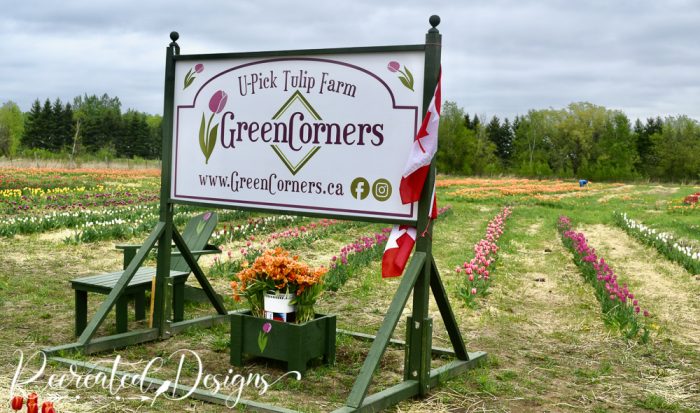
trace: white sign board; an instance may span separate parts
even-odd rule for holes
[[[423,94],[424,51],[318,54],[283,57],[226,58],[176,61],[171,199],[224,206],[319,214],[343,217],[360,217],[400,221],[416,221],[417,204],[401,204],[399,192],[401,177],[414,138],[419,127]]]

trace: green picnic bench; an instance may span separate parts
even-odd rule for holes
[[[151,289],[152,280],[156,273],[156,268],[150,267],[141,267],[137,271],[115,304],[116,326],[118,333],[126,332],[128,328],[128,303],[133,300],[135,309],[135,320],[143,320],[146,316],[145,293]],[[108,295],[122,276],[123,271],[115,271],[71,280],[71,286],[75,291],[75,332],[78,337],[87,326],[88,298],[88,292]],[[214,212],[208,212],[194,217],[187,223],[182,236],[194,256],[198,258],[202,255],[217,253],[221,252],[216,246],[207,244],[218,222],[218,215]],[[184,317],[185,285],[191,270],[179,251],[174,250],[171,256],[170,272],[169,276],[173,282],[173,321],[182,321]],[[127,267],[137,252],[141,245],[117,245],[116,248],[123,251],[123,270]]]

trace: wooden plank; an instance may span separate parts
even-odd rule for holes
[[[370,334],[360,333],[356,331],[352,331],[339,328],[334,331],[339,334],[343,334],[364,341],[373,341],[377,336]],[[433,355],[440,356],[454,356],[455,354],[454,350],[448,348],[442,347],[433,347]],[[389,341],[389,345],[397,347],[405,347],[407,342],[393,338]]]
[[[112,350],[125,347],[129,345],[137,344],[154,340],[158,338],[158,331],[155,329],[141,329],[119,334],[96,338],[86,345],[80,342],[76,342],[44,349],[43,352],[50,356],[61,353],[81,351],[85,354],[90,354],[107,350]]]
[[[470,369],[477,368],[485,363],[487,354],[484,352],[470,352],[468,355],[469,360],[456,360],[430,371],[430,384],[431,388],[435,388],[442,383],[465,372]]]
[[[189,397],[211,403],[227,406],[231,406],[232,403],[230,394],[223,392],[224,394],[214,393],[204,390],[199,387],[195,388],[185,385],[171,383],[166,392],[171,395],[174,389],[176,395],[181,396],[189,394]],[[128,382],[133,377],[140,374],[140,372],[126,372],[117,370],[87,362],[60,357],[50,357],[49,360],[69,366],[74,366],[86,369],[91,372],[101,372],[111,376],[113,374],[116,380],[121,381],[123,377],[128,377],[123,381]],[[240,399],[237,404],[249,411],[267,413],[298,413],[296,411],[263,403],[253,401],[245,399]],[[143,379],[144,388],[154,391],[159,388],[164,384],[164,380],[145,376],[139,379],[139,383]]]
[[[90,321],[77,341],[85,346],[93,336],[106,317],[109,312],[115,304],[118,297],[121,295],[131,279],[146,258],[147,252],[161,235],[165,227],[164,222],[159,222],[144,243],[145,248],[141,249],[136,255],[122,275],[120,279],[108,296],[99,308],[96,314]]]
[[[215,315],[205,316],[193,319],[185,320],[178,322],[173,322],[171,326],[172,334],[176,334],[181,332],[189,328],[196,327],[202,327],[206,328],[211,327],[215,325],[229,323],[229,314],[223,315]]]
[[[426,255],[420,251],[413,254],[412,259],[388,309],[387,313],[360,371],[347,400],[346,405],[357,408],[362,404],[370,384],[373,373],[379,364],[382,356],[387,346],[417,279],[426,261]]]
[[[366,397],[361,407],[357,408],[346,406],[340,408],[333,411],[333,413],[370,412],[379,412],[401,401],[418,395],[418,381],[413,380],[404,381],[396,385],[384,390]]]
[[[173,232],[173,238],[183,256],[199,283],[205,293],[216,310],[218,314],[227,314],[227,311],[220,296],[216,293],[201,269],[198,264],[195,257],[190,252],[183,239],[175,229]]]

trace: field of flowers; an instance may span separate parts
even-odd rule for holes
[[[589,183],[585,188],[572,181],[440,177],[437,183],[440,211],[433,233],[433,255],[469,351],[482,350],[490,354],[485,366],[447,382],[427,398],[401,404],[389,411],[414,412],[491,411],[700,412],[700,264],[700,223],[695,208],[700,187]],[[0,307],[6,316],[0,328],[0,392],[8,388],[16,360],[14,349],[33,350],[73,340],[73,294],[68,281],[76,277],[121,268],[121,255],[113,248],[116,243],[140,243],[157,221],[159,173],[153,170],[88,170],[0,169],[0,244],[6,258],[0,277]],[[326,266],[325,291],[317,304],[319,313],[338,315],[338,328],[375,335],[401,278],[381,279],[380,261],[390,229],[383,224],[220,210],[220,220],[211,241],[221,249],[221,255],[203,257],[200,262],[213,287],[223,296],[228,309],[245,308],[246,304],[233,301],[231,283],[237,273],[269,249],[281,247],[314,267]],[[262,396],[246,389],[245,397],[303,411],[320,412],[336,409],[345,399],[370,345],[338,334],[337,366],[314,366],[301,382],[281,381]],[[190,330],[170,340],[138,346],[85,358],[94,361],[119,355],[126,361],[139,361],[185,348],[197,351],[207,372],[227,374],[229,326]],[[146,407],[135,397],[115,402],[109,391],[97,387],[54,394],[57,404],[80,393],[80,403],[70,403],[70,411],[135,411],[183,411],[183,402],[164,399]],[[390,346],[370,391],[383,389],[403,378],[403,348]],[[446,347],[450,343],[434,303],[430,305],[436,347]],[[253,359],[244,370],[279,376],[280,365]],[[201,208],[176,206],[176,224],[180,227]],[[187,317],[211,314],[210,306],[200,303],[187,303]],[[185,411],[219,411],[217,407],[188,399]],[[109,316],[101,335],[115,331],[114,316]],[[405,321],[400,322],[394,338],[404,339]],[[434,356],[433,365],[447,362],[443,356]],[[90,299],[90,311],[95,311],[100,300]]]

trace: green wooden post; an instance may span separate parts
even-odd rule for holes
[[[162,163],[160,201],[160,222],[164,224],[164,229],[158,241],[156,280],[156,285],[154,301],[153,327],[158,329],[160,337],[164,338],[169,335],[166,322],[171,319],[170,312],[165,311],[169,309],[166,298],[167,278],[169,277],[171,248],[173,227],[173,205],[170,200],[172,148],[173,113],[175,82],[175,69],[174,56],[179,54],[179,47],[176,42],[180,35],[176,32],[171,32],[170,37],[172,41],[166,51],[163,121],[162,126],[163,133],[162,138]]]
[[[433,274],[432,257],[432,224],[429,214],[432,203],[432,194],[435,178],[435,166],[432,162],[424,185],[418,207],[418,212],[416,252],[425,252],[426,260],[415,286],[413,294],[413,306],[411,319],[412,325],[407,329],[408,355],[406,362],[408,366],[405,370],[406,380],[416,380],[420,382],[419,393],[424,396],[429,390],[430,374],[432,321],[428,313],[431,277],[439,277],[437,273]],[[439,16],[433,15],[429,20],[432,27],[426,35],[425,69],[423,105],[423,115],[424,117],[433,97],[440,73],[441,43],[441,36],[436,28],[440,21]]]

